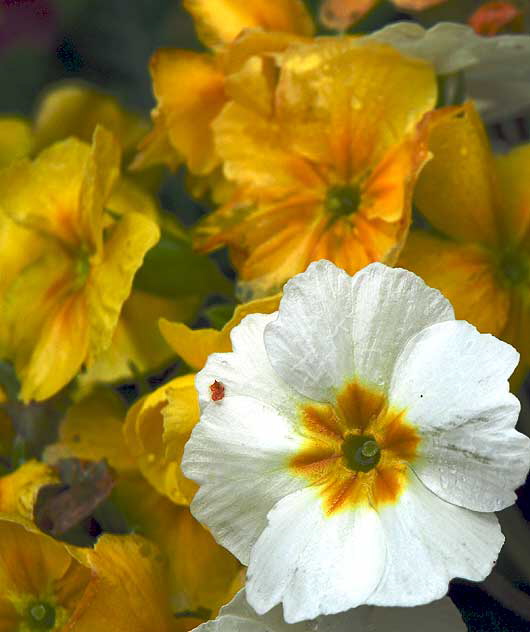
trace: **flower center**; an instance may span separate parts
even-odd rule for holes
[[[44,602],[32,602],[27,609],[27,618],[30,628],[36,630],[50,630],[55,626],[56,616],[55,608],[48,603]]]
[[[378,464],[381,458],[381,451],[379,445],[373,436],[369,435],[347,435],[342,445],[342,451],[348,468],[354,471],[368,472]]]
[[[90,264],[89,255],[83,252],[78,257],[75,262],[75,272],[74,289],[79,289],[84,286],[88,278],[90,271]]]
[[[326,195],[325,204],[326,210],[336,216],[344,216],[352,214],[358,211],[361,199],[361,192],[359,187],[354,185],[337,185],[329,188]]]
[[[510,286],[514,286],[522,284],[530,280],[530,263],[527,258],[521,255],[520,253],[512,251],[506,251],[500,260],[500,269],[505,283]]]

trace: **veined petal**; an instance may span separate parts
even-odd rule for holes
[[[424,487],[413,475],[409,485],[398,504],[381,509],[379,516],[387,545],[387,560],[382,578],[376,590],[366,602],[378,606],[396,605],[411,606],[428,603],[447,594],[449,581],[456,576],[479,582],[490,573],[504,541],[497,518],[494,514],[473,512],[445,502]]]
[[[301,444],[302,439],[293,429],[293,424],[269,405],[251,397],[244,397],[230,394],[231,387],[227,383],[228,395],[219,402],[212,402],[204,408],[200,422],[194,429],[184,451],[182,466],[185,475],[202,485],[191,504],[192,514],[200,521],[207,524],[215,538],[244,563],[248,563],[250,550],[267,524],[267,513],[282,497],[306,484],[301,477],[294,476],[289,470],[289,460]],[[226,383],[227,377],[222,374],[221,379]]]
[[[383,574],[387,554],[384,533],[376,511],[368,506],[330,516],[325,515],[319,498],[313,489],[308,488],[289,495],[280,500],[268,515],[268,524],[252,550],[247,577],[246,593],[248,601],[258,614],[263,614],[279,603],[283,603],[285,621],[291,623],[313,618],[321,614],[334,614],[366,602],[379,583]]]
[[[435,74],[430,64],[401,55],[391,47],[349,37],[341,37],[317,42],[288,50],[284,55],[277,93],[277,116],[283,132],[283,144],[320,165],[331,165],[342,178],[364,173],[379,161],[386,152],[413,130],[424,114],[434,107],[436,98]]]
[[[313,22],[302,0],[276,0],[272,3],[268,0],[254,0],[250,3],[243,0],[184,0],[184,6],[193,16],[199,37],[203,43],[210,47],[232,42],[244,29],[255,28],[261,28],[265,30],[285,32],[311,36],[314,30]]]
[[[392,269],[380,264],[373,264],[351,277],[327,261],[321,261],[310,265],[307,271],[288,282],[285,286],[278,319],[267,327],[265,334],[265,345],[269,359],[275,371],[298,392],[314,400],[333,402],[336,394],[345,383],[356,378],[365,384],[384,387],[389,383],[395,361],[404,344],[416,333],[432,323],[453,319],[453,312],[449,303],[439,292],[428,287],[416,276],[399,269]]]
[[[92,363],[97,355],[109,347],[123,303],[129,295],[135,273],[142,263],[144,255],[159,239],[159,229],[153,221],[137,213],[132,212],[120,218],[113,227],[109,239],[105,242],[102,259],[92,267],[86,290],[87,306],[89,313],[90,338],[88,364]]]
[[[465,241],[484,241],[490,244],[496,244],[498,240],[498,223],[495,216],[495,207],[497,200],[497,194],[495,182],[495,169],[489,143],[482,123],[473,105],[469,103],[452,115],[440,118],[431,131],[429,147],[433,157],[420,174],[416,187],[415,200],[420,210],[436,228],[454,239]]]
[[[499,283],[497,274],[495,256],[492,251],[475,243],[459,243],[437,237],[420,230],[410,232],[398,263],[417,274],[429,285],[439,290],[448,299],[455,309],[456,317],[472,323],[481,331],[491,333],[500,337],[507,322],[511,301],[509,291]]]
[[[488,334],[479,334],[473,326],[463,321],[450,321],[433,325],[425,329],[409,341],[397,360],[388,400],[399,410],[406,410],[407,420],[416,426],[422,438],[417,459],[412,465],[421,480],[428,488],[446,501],[478,511],[496,511],[511,505],[515,500],[514,489],[523,483],[530,465],[530,440],[514,430],[520,408],[519,400],[509,393],[508,379],[518,362],[519,355],[514,348]]]
[[[264,346],[264,332],[267,325],[276,319],[277,311],[272,314],[250,314],[231,332],[232,353],[215,353],[210,355],[204,368],[196,375],[196,386],[199,393],[199,402],[202,409],[212,402],[211,385],[217,380],[223,385],[225,398],[241,395],[250,395],[259,402],[272,406],[281,413],[292,414],[297,405],[306,400],[280,378],[271,365]],[[248,386],[252,384],[252,389],[249,393]]]

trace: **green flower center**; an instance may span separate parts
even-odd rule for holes
[[[530,263],[527,257],[516,251],[507,251],[502,256],[499,263],[500,270],[505,284],[513,287],[530,281]]]
[[[32,602],[28,607],[26,612],[27,616],[27,620],[31,629],[38,630],[49,630],[54,628],[56,620],[56,613],[55,608],[46,602]]]
[[[359,208],[361,200],[361,192],[359,187],[354,185],[337,185],[329,188],[326,195],[325,204],[326,210],[336,216],[346,216],[357,212]]]
[[[381,457],[381,451],[377,442],[373,436],[369,435],[348,435],[345,439],[342,446],[342,451],[348,468],[354,471],[368,472],[378,464]]]
[[[74,283],[75,289],[79,289],[84,286],[88,278],[90,271],[90,265],[89,254],[83,253],[76,259],[75,266],[75,281]]]

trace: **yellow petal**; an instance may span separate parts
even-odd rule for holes
[[[495,182],[495,168],[488,140],[482,123],[472,104],[466,104],[461,110],[457,110],[452,116],[440,118],[438,123],[432,128],[429,147],[433,157],[423,170],[418,180],[415,197],[418,208],[436,228],[452,238],[467,241],[483,241],[494,245],[498,239],[498,229],[495,216],[496,195]]]
[[[79,231],[82,236],[85,248],[92,253],[100,253],[103,245],[103,236],[102,231],[104,206],[119,175],[121,154],[120,148],[114,136],[103,127],[99,126],[95,129],[90,155],[84,170],[79,199]]]
[[[270,31],[279,31],[309,36],[313,34],[314,26],[310,16],[302,0],[276,0],[272,2],[265,0],[254,0],[250,2],[243,0],[184,0],[184,6],[193,16],[199,37],[206,45],[211,47],[231,42],[245,29],[258,27]]]
[[[501,192],[498,210],[498,219],[503,231],[505,241],[514,245],[518,244],[529,234],[530,224],[530,143],[516,148],[506,154],[494,156],[498,177],[498,182]]]
[[[93,267],[86,291],[89,316],[90,341],[89,348],[88,365],[92,363],[99,354],[110,346],[123,303],[130,294],[133,278],[142,261],[145,254],[159,239],[159,230],[156,224],[147,218],[137,213],[129,213],[116,222],[104,247],[103,259]]]
[[[230,331],[246,316],[253,313],[272,313],[278,309],[280,298],[280,294],[269,297],[254,300],[236,307],[233,315],[229,322],[225,324],[221,331],[209,328],[196,330],[191,329],[183,323],[172,323],[164,319],[160,320],[160,329],[167,342],[182,359],[192,368],[198,370],[202,369],[210,353],[231,351]]]
[[[513,387],[520,386],[526,375],[530,366],[530,343],[528,332],[530,325],[530,293],[526,287],[521,291],[512,291],[507,319],[505,326],[499,335],[502,339],[511,344],[518,350],[521,355],[521,359],[515,373],[510,381]]]
[[[167,632],[173,629],[174,623],[169,601],[167,578],[158,549],[151,542],[137,535],[118,536],[103,534],[93,549],[69,547],[70,553],[90,571],[93,578],[86,596],[86,606],[80,612],[76,612],[72,621],[72,628],[79,632],[92,632],[96,630],[122,632]]]
[[[78,204],[84,171],[90,155],[90,147],[75,139],[69,139],[53,145],[42,152],[33,162],[23,161],[11,165],[0,174],[0,205],[4,213],[18,223],[22,225],[76,247],[81,243],[78,220]]]
[[[86,300],[83,292],[75,292],[64,299],[44,323],[42,333],[33,351],[29,364],[19,371],[22,382],[20,394],[20,398],[26,403],[32,400],[41,401],[53,395],[72,379],[80,368],[87,354],[89,343],[89,331]]]
[[[64,545],[45,535],[28,531],[21,525],[5,520],[0,520],[0,595],[7,598],[18,611],[20,626],[14,630],[30,630],[26,618],[27,607],[34,601],[43,601],[54,607],[57,629],[62,629],[76,610],[83,609],[83,602],[90,579],[90,572],[73,559]]]
[[[172,145],[169,135],[169,131],[162,111],[159,109],[152,112],[153,128],[141,141],[138,146],[138,152],[132,161],[129,168],[133,171],[141,170],[158,165],[166,165],[170,170],[175,171],[179,165],[183,162],[183,158]]]
[[[155,120],[160,115],[173,149],[186,160],[187,165],[193,173],[202,174],[210,172],[218,163],[218,158],[214,150],[210,125],[225,103],[224,86],[224,76],[213,56],[174,49],[158,50],[151,60],[150,66],[154,91],[158,104],[155,114]],[[144,142],[142,151],[149,151],[145,143],[160,142],[159,133]]]
[[[141,533],[156,543],[169,562],[169,581],[173,610],[178,614],[206,609],[215,616],[219,607],[229,601],[237,588],[235,581],[239,575],[241,566],[233,556],[216,542],[206,529],[192,517],[189,508],[175,505],[165,497],[158,494],[143,480],[121,480],[113,492],[113,497],[129,522]],[[188,619],[181,629],[190,629],[195,626]],[[143,499],[140,504],[138,498]]]
[[[147,123],[138,116],[124,110],[115,99],[87,85],[76,83],[62,83],[51,88],[39,103],[34,125],[35,143],[37,150],[70,136],[74,136],[86,142],[91,142],[96,126],[102,125],[116,136],[125,151],[131,150],[147,130]]]
[[[19,159],[27,157],[33,149],[33,137],[31,129],[28,123],[22,119],[5,117],[0,119],[0,168],[1,168]]]
[[[277,94],[277,118],[284,134],[283,144],[321,166],[329,166],[343,178],[359,177],[379,161],[386,152],[414,129],[424,114],[434,107],[436,99],[436,80],[432,65],[402,55],[392,48],[357,38],[337,37],[290,49],[284,54]]]
[[[163,364],[167,364],[174,354],[160,333],[157,322],[161,318],[182,321],[190,321],[199,307],[200,298],[196,296],[184,297],[178,300],[171,300],[134,289],[124,304],[109,348],[101,353],[91,367],[79,377],[79,382],[84,388],[95,382],[112,382],[125,379],[137,374],[160,368]]]
[[[430,236],[419,231],[411,233],[399,261],[400,265],[418,274],[427,284],[440,290],[453,305],[457,318],[469,321],[483,333],[491,333],[499,337],[506,325],[510,306],[510,293],[499,282],[496,270],[496,259],[493,253],[477,244],[460,244]]]
[[[33,510],[39,489],[43,486],[60,482],[57,474],[53,468],[46,464],[32,460],[25,463],[13,472],[0,478],[0,514],[5,518],[19,522],[29,528],[33,528]]]
[[[97,461],[104,459],[115,469],[119,472],[126,472],[136,469],[136,461],[128,451],[123,439],[123,421],[125,417],[126,411],[123,401],[112,391],[103,387],[99,387],[70,407],[59,428],[59,435],[57,443],[47,446],[44,457],[47,462],[53,463],[62,458],[76,458],[84,460]]]
[[[184,447],[193,428],[199,419],[198,397],[194,384],[194,375],[187,375],[175,379],[138,401],[129,411],[123,429],[126,444],[137,461],[139,469],[152,486],[161,494],[165,495],[177,504],[188,505],[196,491],[197,485],[184,477],[180,467]],[[166,416],[167,403],[171,401],[171,412]]]

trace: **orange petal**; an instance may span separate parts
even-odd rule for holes
[[[414,231],[410,234],[398,264],[421,276],[427,284],[440,290],[453,305],[457,318],[469,321],[482,332],[500,336],[507,323],[510,306],[510,292],[500,285],[496,272],[495,254],[477,244],[459,244],[428,235],[420,231]]]
[[[336,37],[288,50],[284,56],[277,94],[277,117],[280,124],[283,145],[321,166],[327,166],[335,171],[340,179],[348,181],[362,175],[381,159],[386,152],[413,130],[424,114],[433,108],[436,100],[436,83],[433,68],[425,62],[406,57],[389,47],[365,40],[346,37]]]
[[[261,28],[265,30],[285,32],[309,36],[313,34],[314,26],[310,16],[302,0],[254,0],[250,2],[246,0],[184,0],[184,6],[193,16],[199,37],[207,46],[211,47],[232,42],[244,29],[253,28]]]
[[[327,27],[339,31],[345,31],[351,26],[363,18],[381,0],[324,0],[321,5],[319,16],[320,21]]]
[[[224,76],[213,56],[174,49],[163,49],[156,52],[151,59],[150,67],[154,91],[158,104],[154,114],[155,122],[160,117],[160,121],[171,145],[178,155],[182,156],[193,173],[202,174],[210,172],[218,163],[218,158],[214,150],[210,124],[220,111],[225,103],[224,85]],[[159,132],[145,139],[142,150],[149,153],[149,144],[156,143],[159,147],[162,142]]]
[[[468,21],[470,25],[478,35],[491,36],[495,35],[512,24],[523,15],[521,10],[515,6],[512,2],[500,1],[491,1],[484,4],[479,7],[473,12]]]
[[[491,151],[484,127],[473,105],[469,103],[449,116],[441,117],[430,133],[429,148],[433,156],[420,175],[416,188],[415,201],[419,209],[438,230],[453,238],[466,241],[484,241],[494,245],[498,239],[498,229],[495,213],[497,193],[495,183],[495,168]]]
[[[402,9],[418,11],[424,10],[443,3],[448,0],[392,0],[393,4]]]

